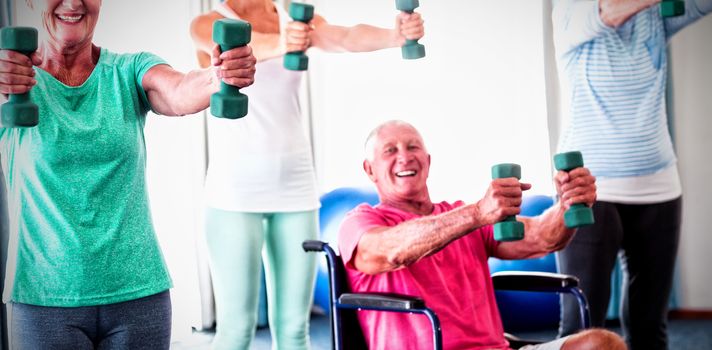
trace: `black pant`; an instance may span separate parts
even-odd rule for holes
[[[632,350],[667,349],[667,307],[671,289],[680,233],[682,201],[678,198],[669,202],[642,205],[620,204],[601,201],[595,203],[593,207],[596,224],[580,228],[569,245],[557,254],[557,261],[560,272],[577,276],[580,280],[580,285],[589,300],[592,326],[601,328],[604,324],[610,296],[611,273],[615,265],[616,255],[620,255],[623,274],[622,297],[620,305],[621,322],[625,339]],[[559,332],[562,337],[573,333],[579,328],[579,317],[576,302],[571,296],[562,296],[562,319]]]

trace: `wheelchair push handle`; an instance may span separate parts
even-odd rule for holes
[[[319,252],[323,251],[324,247],[327,243],[317,240],[307,240],[302,243],[302,247],[305,252]]]

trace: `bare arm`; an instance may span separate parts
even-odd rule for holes
[[[530,188],[530,184],[521,184],[514,178],[494,180],[488,190],[484,198],[475,204],[470,204],[436,216],[427,216],[400,224],[392,227],[379,227],[366,232],[361,236],[352,260],[355,267],[363,273],[374,274],[396,270],[411,264],[442,249],[449,243],[469,233],[479,227],[497,222],[501,218],[519,213],[522,191]]]
[[[661,2],[661,0],[599,0],[600,17],[604,24],[611,27],[618,27],[639,12]]]
[[[566,246],[575,233],[575,229],[566,229],[563,223],[563,215],[565,208],[559,203],[538,217],[518,217],[517,220],[523,222],[525,226],[525,236],[523,240],[511,242],[502,242],[497,249],[494,256],[501,259],[524,259],[540,257],[545,255],[551,252],[559,250]]]
[[[359,242],[353,261],[354,265],[358,270],[367,274],[376,274],[400,269],[440,250],[453,240],[459,238],[482,225],[471,218],[476,217],[476,209],[474,205],[467,205],[437,216],[429,216],[409,221],[394,227],[380,227],[364,233]]]
[[[207,14],[196,17],[191,23],[190,30],[192,39],[197,51],[201,67],[205,68],[209,66],[209,58],[215,44],[212,40],[212,32],[213,24],[217,19],[225,18],[215,12],[212,12]],[[285,42],[279,33],[269,34],[261,33],[253,30],[251,33],[251,40],[249,45],[252,47],[253,53],[258,62],[283,55],[286,51]]]
[[[638,12],[661,1],[659,0],[555,0],[552,15],[554,38],[557,55],[561,57],[571,52],[581,45],[619,26]]]
[[[329,24],[323,17],[316,15],[308,25],[300,22],[290,22],[287,27],[287,51],[303,51],[312,46],[330,52],[365,52],[400,46],[408,39],[419,39],[424,35],[423,22],[419,13],[408,14],[400,13],[396,19],[396,24],[393,29],[381,28],[364,24],[359,24],[351,27],[347,27]]]
[[[555,178],[557,191],[560,195],[560,201],[554,206],[541,215],[533,218],[521,217],[517,218],[525,224],[525,236],[523,240],[511,242],[504,242],[498,245],[494,256],[503,259],[522,259],[540,257],[563,248],[569,243],[575,233],[575,229],[567,229],[564,224],[563,214],[573,203],[584,203],[590,206],[595,202],[596,196],[595,179],[586,168],[577,168],[568,173],[559,171]]]
[[[216,45],[213,50],[213,67],[182,73],[166,65],[159,65],[152,68],[145,74],[142,83],[153,111],[159,114],[170,116],[181,116],[196,113],[203,110],[209,106],[210,95],[219,90],[221,80],[228,84],[240,87],[250,86],[254,82],[255,59],[249,46],[240,47],[221,53]]]
[[[320,48],[325,51],[334,52],[364,52],[399,46],[400,41],[400,35],[393,29],[380,28],[364,24],[359,24],[352,27],[347,27],[329,24],[320,16],[315,16],[314,20],[311,22],[314,27],[311,37],[311,46]]]

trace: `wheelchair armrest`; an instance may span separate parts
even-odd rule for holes
[[[351,308],[357,308],[383,310],[400,310],[404,311],[411,310],[420,310],[425,309],[425,304],[423,300],[419,298],[410,296],[394,294],[366,293],[343,293],[339,298],[339,305]]]
[[[392,312],[413,313],[425,315],[429,319],[432,329],[434,350],[442,350],[442,332],[439,319],[433,310],[426,307],[423,299],[416,297],[404,295],[385,293],[344,293],[340,295],[337,302],[333,304],[334,310],[339,309],[347,309],[370,310]],[[341,327],[339,321],[334,320],[337,329]],[[336,311],[331,314],[338,314]]]
[[[302,243],[302,247],[305,252],[321,252],[327,244],[327,243],[321,241],[315,240],[306,240]]]
[[[579,282],[577,278],[571,275],[543,272],[517,271],[506,271],[492,274],[492,278],[495,290],[527,291],[542,292],[568,292],[573,288],[578,287]]]

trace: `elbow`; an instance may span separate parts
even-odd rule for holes
[[[209,103],[209,99],[203,99],[202,97],[200,101],[194,101],[189,98],[187,99],[177,94],[171,97],[171,101],[181,101],[177,103],[168,103],[164,115],[172,117],[183,117],[190,116],[203,111],[210,107]]]
[[[394,252],[384,254],[378,253],[370,253],[358,252],[355,260],[355,268],[366,275],[375,275],[396,270],[406,265],[405,261],[401,254]]]
[[[608,27],[613,28],[617,28],[623,24],[624,23],[624,19],[620,17],[613,16],[602,12],[600,16],[601,16],[601,19],[602,23]]]
[[[400,265],[393,262],[396,259],[389,255],[385,255],[373,252],[358,251],[353,261],[354,263],[354,267],[360,272],[367,275],[375,275],[392,271],[398,269]]]
[[[407,259],[402,252],[401,252],[397,250],[386,255],[386,264],[392,268],[390,269],[396,269],[402,266],[404,266],[408,265],[408,263]]]
[[[622,24],[622,19],[618,14],[618,12],[615,7],[616,5],[606,0],[600,0],[599,3],[599,17],[602,23],[609,27],[616,28]]]
[[[601,0],[599,3],[599,16],[602,23],[610,28],[617,28],[624,24],[633,14],[627,13],[621,6],[620,2],[615,2],[608,0]]]

